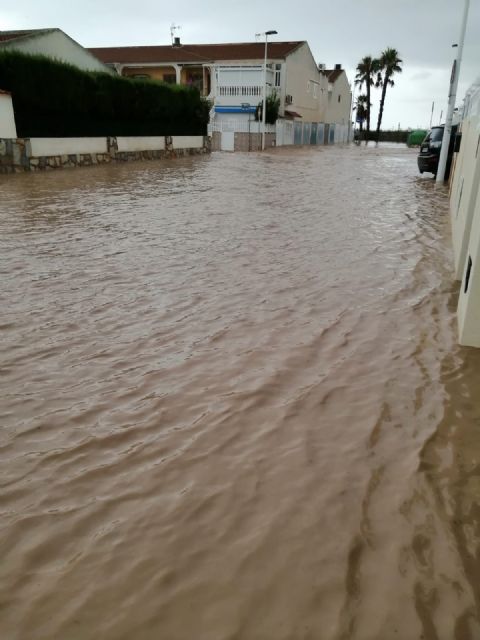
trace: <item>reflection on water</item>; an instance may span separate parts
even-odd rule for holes
[[[0,637],[12,639],[199,640],[223,639],[472,639],[480,637],[480,352],[456,346],[455,300],[446,191],[416,173],[415,152],[395,146],[280,150],[264,154],[237,154],[1,178],[0,241],[1,308],[0,497]]]

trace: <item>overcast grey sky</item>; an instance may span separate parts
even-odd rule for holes
[[[175,0],[161,2],[154,0],[17,0],[0,9],[0,29],[59,27],[84,46],[147,45],[170,43],[170,24],[182,25],[178,34],[184,43],[253,41],[257,32],[275,28],[278,32],[277,40],[307,40],[317,62],[324,62],[329,67],[341,62],[353,82],[356,63],[365,55],[377,56],[385,47],[396,47],[404,62],[404,71],[388,93],[383,123],[383,127],[427,126],[430,120],[431,104],[435,101],[434,123],[438,121],[441,110],[446,111],[449,77],[455,49],[450,48],[458,39],[464,0],[304,0],[300,2],[289,0],[244,0],[240,2],[225,0]],[[458,98],[460,103],[466,89],[480,74],[480,0],[471,0]],[[373,96],[375,123],[379,93],[376,89]]]

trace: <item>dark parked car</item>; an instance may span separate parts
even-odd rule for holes
[[[437,171],[440,153],[444,132],[444,125],[440,125],[432,128],[427,135],[421,144],[419,154],[417,158],[418,166],[420,173],[429,172],[436,175]],[[457,125],[453,125],[451,134],[445,174],[445,179],[448,179],[455,146],[455,141],[457,129]]]

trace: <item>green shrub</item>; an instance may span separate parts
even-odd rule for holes
[[[265,118],[266,124],[275,124],[278,117],[279,110],[280,104],[280,98],[275,91],[266,97],[266,111]],[[256,106],[255,117],[255,121],[262,121],[263,100]]]
[[[209,114],[209,106],[194,87],[173,85],[151,80],[125,78],[108,73],[83,71],[71,65],[42,56],[25,54],[12,51],[1,51],[0,56],[0,88],[12,92],[18,137],[71,137],[120,135],[124,136],[161,135],[205,135]]]
[[[379,142],[389,142],[406,143],[409,134],[409,130],[381,130],[379,133]],[[369,140],[376,141],[376,131],[370,131]]]

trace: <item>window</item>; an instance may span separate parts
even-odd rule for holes
[[[433,142],[441,142],[443,138],[443,135],[444,131],[443,127],[433,127],[428,137]]]
[[[151,77],[147,74],[134,74],[130,77],[132,77],[136,79],[148,79]]]
[[[276,87],[280,87],[281,85],[281,64],[275,64],[275,73],[274,86]]]
[[[338,95],[338,103],[342,102],[341,101],[341,95]]]
[[[170,84],[175,84],[176,82],[176,74],[164,74],[163,77],[163,81]]]

